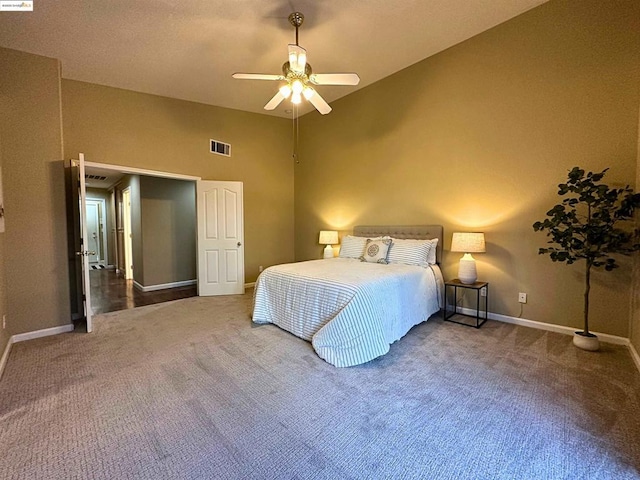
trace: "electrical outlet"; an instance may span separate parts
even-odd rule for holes
[[[261,273],[263,271],[263,267],[261,264],[258,268],[259,273]]]
[[[527,303],[527,293],[520,292],[518,296],[518,302],[521,303]]]
[[[486,297],[487,295],[487,288],[486,286],[482,288],[481,287],[480,293],[481,297]]]

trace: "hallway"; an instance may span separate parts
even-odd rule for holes
[[[192,285],[148,292],[143,292],[133,286],[133,281],[124,279],[122,275],[116,274],[115,269],[90,269],[91,301],[93,313],[97,314],[129,309],[141,306],[165,302],[190,297],[197,296],[197,285]]]

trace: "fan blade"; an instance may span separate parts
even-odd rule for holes
[[[272,98],[264,107],[265,110],[273,110],[286,98],[279,90]]]
[[[292,44],[288,44],[288,51],[290,68],[294,71],[298,73],[304,73],[306,64],[306,50],[298,45]]]
[[[332,109],[324,99],[315,91],[314,91],[312,95],[308,96],[308,98],[305,94],[305,98],[323,115],[330,113]]]
[[[359,76],[355,73],[335,73],[333,74],[312,74],[309,79],[313,83],[317,85],[358,85],[360,80]]]
[[[231,76],[236,79],[262,80],[284,80],[284,77],[281,75],[263,74],[245,73],[235,73]]]

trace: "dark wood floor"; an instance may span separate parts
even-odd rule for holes
[[[115,269],[99,269],[90,271],[91,299],[92,309],[95,314],[121,310],[195,296],[198,294],[196,285],[166,289],[150,292],[143,292],[133,286],[133,281],[124,279],[122,275],[117,275]]]

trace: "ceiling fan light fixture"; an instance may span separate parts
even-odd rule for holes
[[[291,95],[292,91],[291,87],[287,84],[283,85],[279,88],[280,95],[281,94],[285,99],[287,98]]]
[[[291,87],[293,93],[298,95],[299,97],[302,92],[304,88],[303,82],[298,79],[297,79],[292,82]]]
[[[299,45],[298,30],[304,20],[304,15],[299,12],[294,12],[287,17],[296,32],[295,44],[288,44],[288,60],[282,64],[282,75],[247,73],[233,73],[233,79],[272,80],[282,82],[272,99],[264,106],[264,110],[273,110],[279,106],[283,100],[288,99],[295,105],[302,103],[303,96],[322,116],[329,113],[333,110],[319,92],[312,88],[310,84],[317,85],[358,85],[360,79],[356,73],[337,73],[321,74],[313,73],[311,66],[307,61],[307,54],[305,49]],[[297,109],[293,108],[294,122],[297,118]]]

